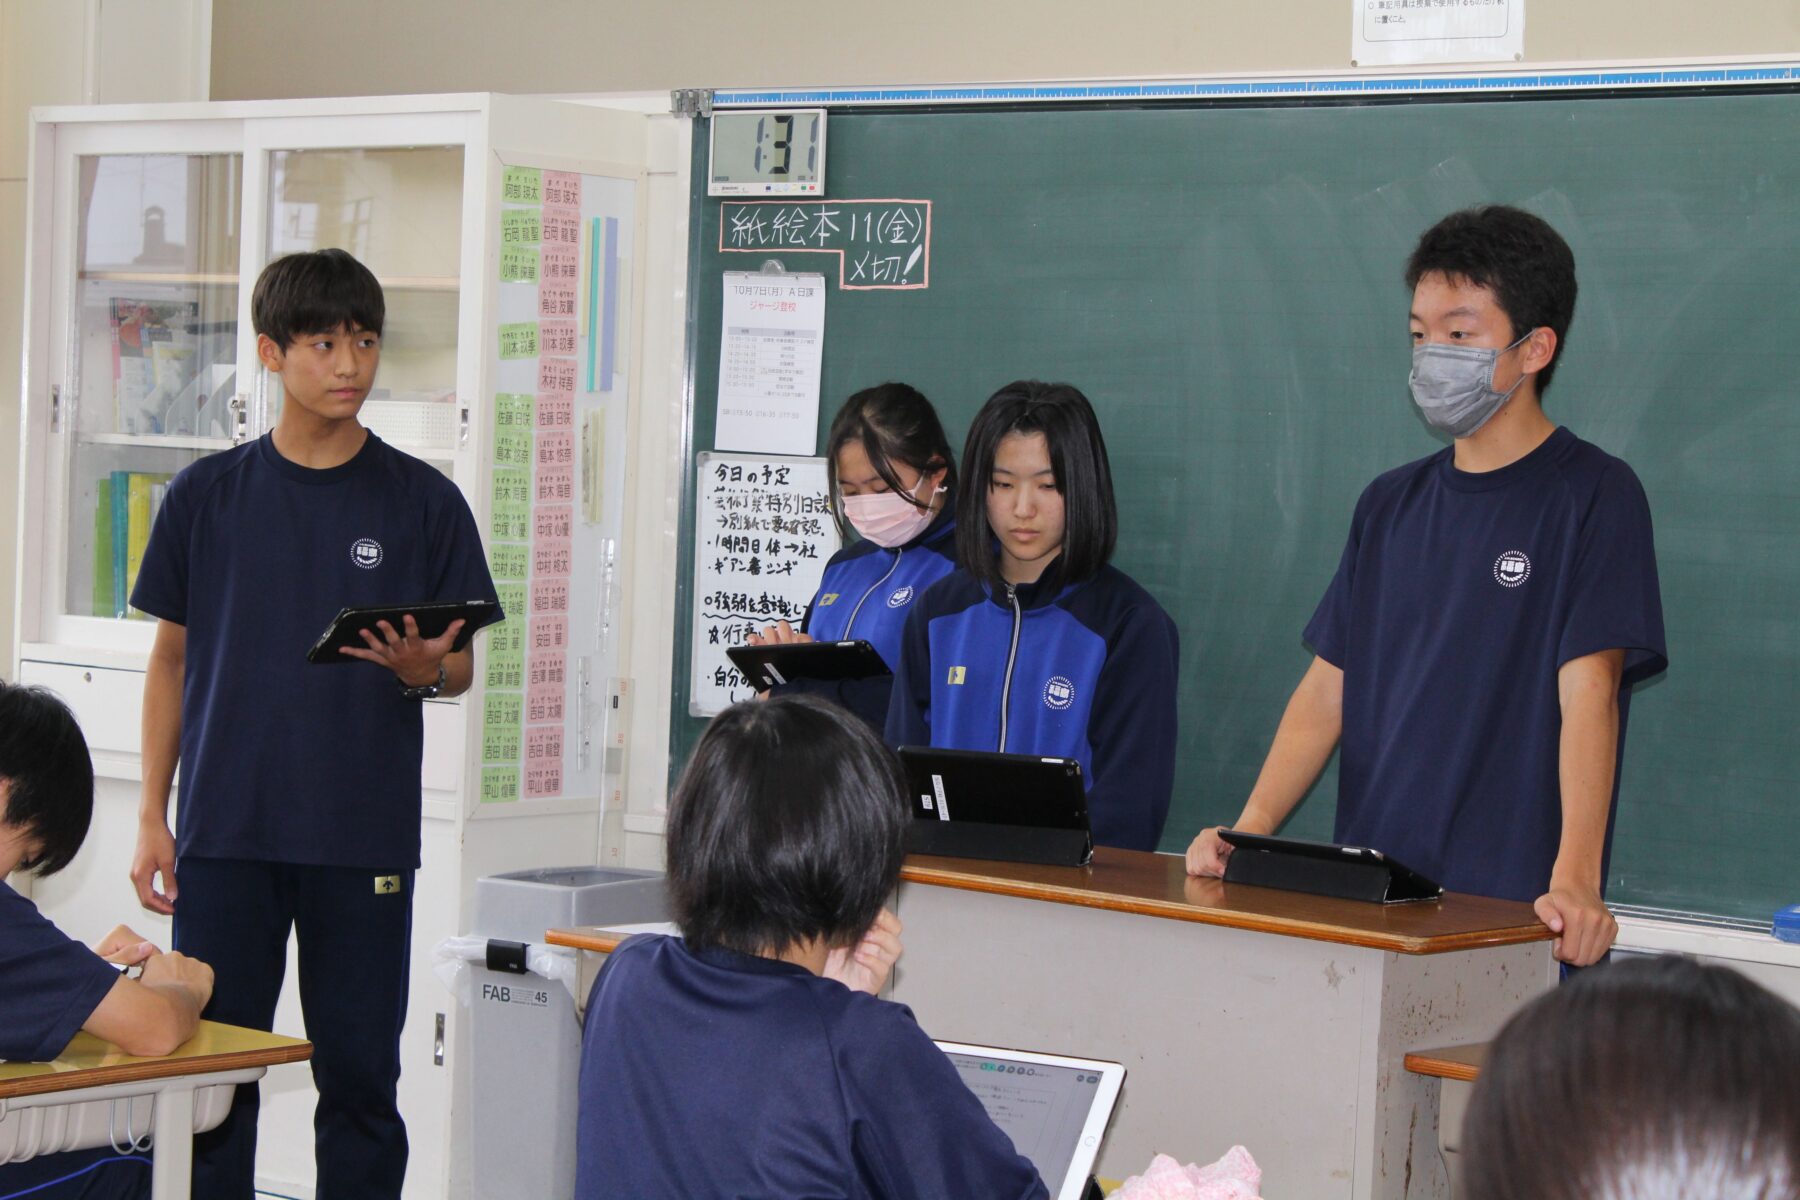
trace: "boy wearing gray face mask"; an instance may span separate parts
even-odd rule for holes
[[[1577,291],[1572,252],[1549,224],[1514,207],[1490,206],[1452,213],[1424,234],[1408,262],[1413,398],[1426,422],[1454,439],[1450,447],[1376,478],[1359,499],[1340,566],[1304,635],[1316,655],[1288,705],[1265,763],[1234,829],[1263,834],[1277,830],[1342,743],[1335,841],[1380,849],[1455,891],[1534,902],[1539,917],[1559,935],[1553,952],[1565,965],[1587,966],[1606,956],[1618,929],[1602,898],[1631,685],[1667,667],[1650,513],[1642,487],[1628,465],[1553,423],[1540,406],[1567,337]],[[1220,876],[1232,849],[1207,828],[1187,850],[1189,873]]]

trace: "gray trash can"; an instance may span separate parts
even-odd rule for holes
[[[576,1159],[575,1119],[580,1055],[580,1030],[572,997],[565,985],[526,971],[524,944],[541,944],[545,929],[587,925],[620,925],[669,920],[661,872],[591,867],[522,870],[477,879],[472,934],[489,940],[486,964],[472,961],[470,999],[472,1178],[474,1200],[566,1200],[573,1195]]]

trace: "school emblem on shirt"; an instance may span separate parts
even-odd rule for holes
[[[1527,580],[1531,571],[1530,559],[1522,551],[1510,550],[1499,556],[1494,565],[1493,572],[1495,578],[1502,586],[1510,588],[1517,587]]]
[[[909,603],[913,596],[915,590],[910,584],[893,592],[887,600],[888,608],[899,608]]]
[[[949,666],[947,685],[961,685],[965,683],[966,677],[966,666]]]
[[[374,876],[374,893],[379,894],[392,894],[399,893],[401,889],[401,881],[398,875]]]
[[[380,544],[372,538],[360,538],[351,546],[351,557],[356,566],[366,569],[372,569],[379,565],[383,558],[383,550]]]
[[[1066,677],[1057,675],[1051,677],[1047,682],[1044,689],[1044,703],[1052,710],[1060,711],[1068,709],[1073,702],[1075,692],[1073,682]]]

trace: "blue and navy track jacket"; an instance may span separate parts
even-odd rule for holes
[[[884,548],[865,539],[839,550],[826,564],[819,589],[807,611],[801,630],[818,641],[868,640],[892,669],[899,659],[906,616],[926,589],[955,570],[954,496],[946,494],[946,502],[931,524],[917,538],[894,549]],[[855,680],[832,681],[797,679],[771,689],[774,694],[808,692],[829,698],[857,714],[879,732],[885,727],[892,689],[892,675],[884,675]]]
[[[1086,778],[1092,833],[1097,844],[1154,851],[1164,826],[1172,790],[1177,722],[1178,630],[1154,597],[1125,574],[1107,565],[1091,579],[1066,585],[1053,575],[990,595],[968,570],[959,570],[927,591],[908,618],[885,734],[890,744],[1031,754],[1077,759]]]

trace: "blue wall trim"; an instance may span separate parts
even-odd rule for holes
[[[1800,82],[1800,65],[1761,67],[1583,70],[1542,73],[1504,73],[1416,77],[1381,76],[1283,80],[1189,81],[1101,84],[993,85],[787,90],[719,90],[713,95],[714,108],[869,105],[1006,103],[1310,96],[1340,96],[1496,91],[1553,91],[1711,86],[1749,86]]]

